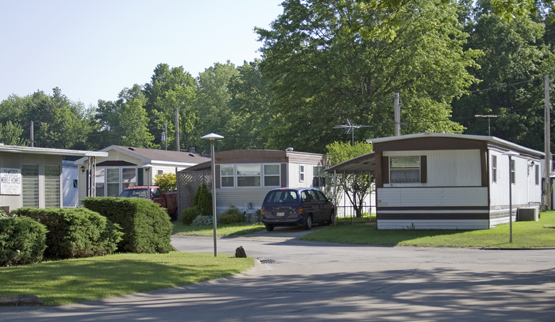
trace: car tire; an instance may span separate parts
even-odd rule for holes
[[[268,232],[270,232],[274,230],[274,226],[270,224],[266,224],[265,227]]]
[[[334,212],[332,210],[332,214],[331,212],[330,217],[328,221],[328,224],[331,225],[335,224],[336,220],[336,217]]]
[[[312,215],[308,215],[305,221],[304,225],[304,229],[306,230],[310,230],[312,227]]]

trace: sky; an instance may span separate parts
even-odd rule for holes
[[[53,87],[58,87],[70,100],[83,102],[85,106],[96,105],[98,100],[116,100],[119,92],[136,84],[143,85],[149,82],[155,67],[162,62],[172,67],[181,66],[194,77],[216,63],[230,62],[237,65],[252,61],[261,56],[259,49],[262,45],[254,31],[255,26],[265,29],[283,12],[280,0],[80,0],[0,0],[0,97],[0,101],[7,99],[10,95],[26,96],[40,90],[51,96]]]

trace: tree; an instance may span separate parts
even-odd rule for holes
[[[482,114],[498,115],[498,117],[490,120],[492,135],[535,149],[543,150],[543,100],[544,96],[543,85],[543,75],[549,71],[548,65],[543,63],[550,60],[553,54],[542,40],[545,28],[540,15],[521,15],[509,20],[504,19],[493,13],[490,1],[479,1],[472,15],[474,19],[468,21],[466,28],[470,34],[467,46],[480,50],[485,54],[475,60],[480,67],[471,70],[474,76],[482,81],[480,85],[475,84],[470,88],[472,92],[453,102],[453,120],[459,122],[467,128],[466,133],[471,134],[488,135],[488,119],[473,117]]]
[[[145,84],[143,87],[144,94],[147,100],[144,106],[148,114],[149,122],[149,131],[154,137],[154,144],[163,145],[161,138],[161,134],[167,123],[168,132],[166,138],[169,149],[175,149],[175,109],[177,106],[179,113],[179,132],[184,134],[183,140],[180,139],[180,145],[189,140],[189,135],[193,130],[193,125],[197,118],[193,110],[193,106],[195,102],[197,93],[197,82],[189,73],[184,71],[183,66],[170,68],[168,64],[160,64],[156,66],[150,83]]]
[[[147,148],[152,147],[153,136],[148,130],[148,118],[147,113],[143,106],[146,102],[146,99],[139,85],[135,84],[131,89],[124,89],[119,95],[118,105],[121,106],[118,118],[122,134],[120,144],[124,145]]]
[[[156,174],[155,176],[155,180],[154,184],[160,187],[160,189],[164,192],[168,192],[175,191],[177,190],[176,179],[176,174],[174,173],[165,173],[161,174]]]
[[[234,132],[229,136],[224,137],[226,141],[231,141],[227,144],[228,149],[263,149],[267,141],[262,133],[264,128],[269,124],[270,116],[268,108],[271,103],[271,96],[269,91],[267,82],[263,79],[259,67],[259,60],[248,63],[245,61],[243,65],[238,67],[238,75],[231,78],[228,88],[231,95],[229,107],[236,117],[237,121],[235,124]]]
[[[23,128],[19,124],[15,124],[10,121],[4,124],[4,125],[0,124],[0,142],[5,145],[24,146],[29,146],[29,140],[22,138]]]
[[[363,214],[363,204],[365,197],[372,192],[371,188],[374,181],[374,176],[363,173],[357,174],[338,174],[337,179],[337,187],[340,193],[344,191],[353,206],[357,217],[362,218]],[[372,152],[372,145],[364,142],[356,142],[354,146],[349,143],[337,142],[326,145],[327,153],[327,159],[330,166],[332,166],[359,156]]]
[[[390,6],[383,6],[381,1],[288,0],[283,2],[284,12],[272,25],[271,30],[257,29],[262,45],[263,58],[260,68],[274,94],[271,109],[272,119],[265,133],[269,138],[269,146],[277,149],[292,146],[299,150],[323,152],[327,143],[336,141],[342,133],[332,127],[341,124],[348,118],[356,124],[373,126],[367,130],[357,131],[357,138],[393,135],[393,94],[399,91],[402,101],[402,119],[410,123],[402,128],[403,133],[422,132],[461,132],[464,128],[450,120],[450,101],[476,80],[466,69],[475,65],[473,58],[478,54],[473,50],[462,50],[467,36],[457,18],[457,7],[449,1],[409,1],[398,7],[391,1],[386,1]]]
[[[205,134],[213,132],[223,135],[226,139],[218,143],[219,149],[224,150],[234,149],[233,142],[233,137],[235,136],[240,123],[242,122],[230,107],[230,103],[232,95],[229,89],[230,83],[233,78],[238,76],[238,71],[234,65],[228,61],[226,64],[217,63],[213,66],[208,68],[203,72],[199,74],[198,83],[198,95],[194,110],[198,118],[194,128],[193,137],[189,140],[196,146],[203,144],[209,152],[208,143],[200,141],[200,137]]]

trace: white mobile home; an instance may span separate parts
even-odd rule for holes
[[[217,214],[221,213],[232,205],[246,212],[253,212],[261,207],[264,197],[269,190],[281,187],[317,187],[323,185],[322,170],[325,156],[321,154],[300,152],[289,149],[284,151],[274,150],[239,150],[219,152],[215,153],[216,173]],[[210,161],[197,166],[186,169],[178,173],[178,188],[179,200],[187,203],[178,205],[180,210],[192,205],[192,198],[200,182],[210,183],[211,178]]]
[[[210,160],[210,158],[196,153],[120,146],[113,145],[100,151],[107,155],[93,160],[82,158],[74,162],[79,168],[79,202],[88,196],[118,196],[125,188],[141,185],[153,185],[156,174],[172,173]]]
[[[541,202],[541,161],[543,153],[495,137],[485,136],[449,134],[423,133],[367,140],[372,143],[375,154],[377,219],[378,229],[487,229],[496,225],[509,222],[509,205],[512,205],[513,220],[516,219],[517,209],[533,207],[539,210]]]

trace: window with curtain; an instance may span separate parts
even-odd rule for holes
[[[395,157],[391,156],[390,159],[390,183],[416,183],[420,182],[420,156],[405,156]]]

